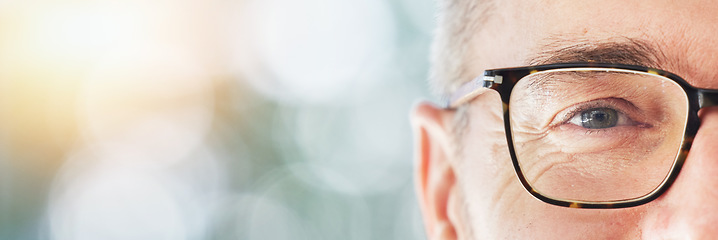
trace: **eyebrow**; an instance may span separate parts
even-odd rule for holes
[[[528,59],[528,65],[537,65],[557,63],[578,62],[595,62],[637,65],[654,68],[660,68],[667,60],[665,54],[657,47],[645,41],[624,37],[603,40],[571,39],[556,37],[546,38],[547,43],[541,46],[541,50],[536,54]]]

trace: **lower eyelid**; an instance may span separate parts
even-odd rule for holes
[[[574,134],[581,134],[590,135],[599,134],[606,133],[604,134],[620,133],[628,131],[631,131],[631,129],[635,129],[635,125],[618,125],[614,127],[608,128],[599,128],[595,129],[585,128],[581,126],[568,123],[570,124],[563,124],[557,127],[558,131],[569,133],[574,132]]]

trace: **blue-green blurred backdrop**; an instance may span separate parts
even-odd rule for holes
[[[430,0],[138,0],[118,1],[62,0],[0,1],[0,239],[173,239],[241,239],[260,240],[287,239],[425,239],[412,181],[412,142],[407,113],[415,100],[428,97],[426,84],[430,38],[434,25],[434,2]]]

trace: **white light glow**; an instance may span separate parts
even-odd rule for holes
[[[88,141],[101,146],[105,151],[132,152],[139,154],[146,154],[154,162],[148,164],[167,164],[179,160],[194,149],[204,140],[204,136],[209,129],[213,115],[213,87],[211,80],[197,62],[193,61],[191,55],[183,54],[183,50],[162,46],[154,46],[153,48],[122,52],[105,59],[89,79],[86,85],[81,103],[85,111],[80,116],[86,123],[86,136]]]
[[[20,48],[20,56],[33,57],[37,60],[50,62],[75,61],[84,63],[101,58],[107,49],[111,49],[117,46],[135,47],[140,43],[147,32],[142,23],[148,21],[147,17],[136,13],[137,6],[127,6],[123,7],[105,4],[69,3],[62,4],[48,4],[35,8],[22,10],[18,25],[22,29],[12,45]]]
[[[394,54],[396,31],[388,3],[382,0],[364,0],[360,1],[342,0],[313,0],[303,1],[281,0],[252,1],[245,9],[246,17],[242,22],[250,26],[244,26],[244,31],[239,34],[241,44],[236,51],[239,67],[249,82],[261,91],[279,99],[307,101],[311,103],[343,101],[346,94],[356,88],[368,88],[382,79],[371,77],[376,75],[371,72],[382,71]]]
[[[147,168],[138,163],[152,161],[132,152],[115,152],[115,155],[102,155],[106,153],[93,148],[83,148],[76,151],[61,170],[54,182],[49,209],[50,236],[55,239],[195,239],[207,233],[211,222],[211,206],[224,192],[224,173],[218,165],[216,157],[205,149],[197,152],[191,157],[171,168]]]

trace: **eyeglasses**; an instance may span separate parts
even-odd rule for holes
[[[489,89],[495,90],[500,94],[503,104],[505,130],[511,157],[517,175],[524,188],[535,197],[547,203],[571,208],[621,208],[641,205],[656,199],[674,182],[685,160],[700,123],[697,113],[703,107],[718,105],[718,90],[700,89],[692,86],[678,76],[666,71],[639,66],[601,63],[564,63],[535,66],[488,70],[480,77],[462,86],[448,101],[448,108],[458,107]]]

